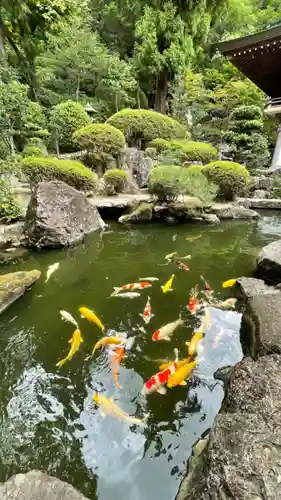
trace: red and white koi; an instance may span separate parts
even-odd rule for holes
[[[150,301],[150,297],[148,296],[147,302],[145,306],[144,310],[142,314],[140,312],[140,315],[143,319],[146,324],[148,324],[154,315],[152,312]]]
[[[132,283],[124,285],[120,287],[114,287],[114,293],[117,294],[120,292],[137,290],[141,290],[152,286],[152,284],[150,282],[146,281],[139,281],[141,282]]]
[[[179,319],[173,322],[167,324],[163,326],[159,329],[154,332],[152,338],[153,341],[157,341],[162,340],[171,341],[170,337],[178,327],[184,324],[184,322],[180,317]]]
[[[224,311],[234,309],[236,304],[237,300],[236,298],[230,298],[226,300],[221,302],[215,303],[210,302],[209,304],[210,306]]]
[[[175,262],[175,263],[178,268],[181,269],[186,272],[190,271],[190,269],[187,265],[182,262],[178,261]]]
[[[196,313],[200,308],[201,307],[199,299],[197,298],[198,296],[198,288],[196,284],[196,287],[193,289],[191,289],[190,295],[188,303],[188,306],[187,306],[191,314],[196,314]]]
[[[178,351],[179,350],[175,349],[175,361],[170,364],[167,368],[157,373],[150,378],[144,385],[141,392],[144,395],[153,394],[151,393],[157,392],[160,394],[165,395],[167,391],[164,385],[167,384],[169,377],[177,370],[178,356]]]

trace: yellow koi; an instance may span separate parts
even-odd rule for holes
[[[124,343],[124,339],[123,338],[111,336],[112,337],[104,337],[98,341],[95,345],[93,349],[92,356],[93,356],[96,350],[106,345],[118,345]]]
[[[169,280],[162,286],[161,286],[163,293],[167,293],[168,291],[172,291],[172,286],[175,275],[174,273]]]
[[[197,361],[193,361],[185,364],[178,369],[177,369],[175,373],[171,375],[168,379],[168,383],[167,384],[168,388],[171,388],[180,385],[186,385],[185,379],[189,377],[194,369],[197,365]]]
[[[95,324],[103,331],[104,331],[105,327],[95,313],[91,310],[85,307],[80,307],[79,310],[80,313],[82,318],[86,318],[89,322],[91,322]]]
[[[234,286],[236,284],[237,280],[238,279],[230,279],[222,283],[222,287],[224,288],[228,288]]]
[[[204,335],[203,334],[201,331],[196,331],[193,335],[190,342],[186,342],[186,344],[188,347],[188,355],[193,357],[194,356],[197,354],[197,350],[199,342],[201,341]]]
[[[190,237],[186,237],[185,240],[188,241],[192,242],[196,240],[201,238],[202,236],[202,234],[199,234],[201,235]]]
[[[191,362],[193,358],[189,357],[182,360],[180,360],[176,362],[177,366],[177,370],[178,369],[187,364]],[[170,367],[169,366],[175,362],[176,361],[171,361],[166,363],[165,363],[159,366],[160,371],[163,371]]]
[[[81,337],[81,333],[79,329],[76,329],[74,332],[72,337],[69,341],[70,344],[71,342],[71,348],[68,354],[65,358],[58,362],[56,366],[59,367],[63,366],[68,360],[71,360],[74,355],[78,350],[80,346],[80,345],[83,341],[83,338]]]
[[[124,422],[128,423],[131,425],[143,425],[147,422],[148,415],[146,415],[144,419],[141,419],[131,416],[122,410],[112,399],[97,393],[93,394],[93,399],[100,408],[102,415],[110,415],[115,417],[119,419]]]

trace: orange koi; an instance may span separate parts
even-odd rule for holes
[[[120,388],[122,388],[121,387],[118,380],[119,368],[119,366],[121,362],[125,357],[125,348],[123,347],[116,347],[116,348],[112,356],[112,368],[113,378],[117,387]]]

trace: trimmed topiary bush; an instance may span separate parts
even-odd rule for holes
[[[149,148],[155,148],[158,154],[170,148],[170,144],[168,140],[160,138],[156,138],[149,143]]]
[[[73,135],[76,130],[92,122],[81,104],[71,100],[67,100],[60,103],[51,109],[50,118],[50,123],[52,130],[52,136],[54,144],[62,151],[68,152],[75,150],[75,144],[73,140]]]
[[[154,167],[150,171],[148,177],[147,183],[149,192],[156,197],[161,201],[175,200],[178,196],[180,192],[180,174],[182,169],[180,166],[172,165],[162,165]]]
[[[47,152],[46,147],[43,151],[41,147],[29,145],[26,145],[23,150],[22,154],[24,157],[31,156],[47,156]]]
[[[117,128],[123,132],[129,145],[141,145],[142,149],[144,149],[149,141],[158,138],[166,139],[179,138],[189,138],[189,134],[184,126],[175,120],[165,115],[154,111],[141,109],[124,109],[111,116],[107,121],[107,123]]]
[[[249,174],[246,168],[243,166],[241,164],[229,161],[216,161],[210,163],[203,168],[203,171],[207,177],[210,181],[215,183],[218,187],[218,197],[226,201],[233,200],[236,195],[245,188],[249,180]]]
[[[103,178],[107,187],[108,187],[109,192],[113,192],[113,194],[119,193],[123,192],[125,187],[128,180],[128,174],[124,170],[118,169],[111,169],[104,173]]]
[[[100,124],[96,123],[94,124],[90,124],[75,131],[73,138],[76,143],[80,149],[86,149],[98,153],[107,153],[115,157],[121,154],[125,146],[125,138],[122,132],[113,126],[106,124]]]
[[[61,160],[51,157],[36,157],[30,156],[23,159],[22,164],[22,169],[31,184],[35,184],[42,181],[60,180],[76,188],[76,189],[85,190],[96,189],[98,178],[96,174],[79,162],[70,160]]]
[[[182,163],[185,163],[193,161],[199,161],[204,164],[214,160],[218,159],[218,152],[216,148],[210,144],[201,142],[188,141],[180,140],[173,140],[169,142],[169,148],[173,150],[178,151],[180,155]]]

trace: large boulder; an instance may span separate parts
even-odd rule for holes
[[[258,256],[257,265],[257,269],[256,274],[267,282],[271,285],[281,283],[281,239],[273,242],[262,248]]]
[[[202,457],[191,477],[187,475],[180,489],[177,499],[182,500],[265,500],[281,500],[280,480],[281,476],[281,357],[275,354],[263,357],[256,361],[246,357],[232,369],[223,411],[216,418],[214,425],[210,433],[209,440],[202,453]]]
[[[1,500],[79,500],[87,500],[85,496],[80,493],[71,485],[53,477],[47,475],[39,471],[33,470],[25,474],[18,474],[13,476],[7,481],[0,486],[0,496]]]
[[[41,182],[33,193],[27,211],[25,226],[25,234],[28,246],[33,246],[38,248],[45,247],[66,247],[78,243],[88,234],[94,231],[103,229],[105,225],[96,208],[92,206],[88,199],[80,192],[65,183],[57,181]]]
[[[24,223],[22,222],[18,222],[8,225],[1,225],[0,228],[0,248],[14,247],[18,247],[24,244],[24,238],[25,240],[23,233],[24,227]]]
[[[253,191],[253,193],[252,197],[255,198],[261,199],[265,199],[269,198],[269,194],[270,194],[268,191],[260,189]]]
[[[243,206],[237,204],[225,203],[216,203],[212,208],[212,212],[219,217],[220,220],[227,219],[258,219],[260,214]]]
[[[144,152],[137,148],[131,147],[126,147],[124,153],[124,166],[129,172],[136,181],[138,186],[141,187],[145,186],[147,182],[148,174],[151,168],[153,168],[153,161],[150,157],[146,156]]]
[[[0,276],[0,314],[4,311],[14,302],[25,293],[30,286],[37,281],[41,274],[41,272],[37,270],[33,270],[31,271],[23,271],[6,274]]]

